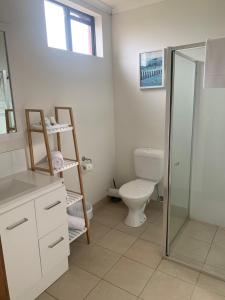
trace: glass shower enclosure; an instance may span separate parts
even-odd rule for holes
[[[225,280],[225,154],[225,120],[224,116],[225,108],[225,89],[205,89],[203,85],[204,77],[205,51],[205,43],[196,44],[177,47],[167,49],[167,88],[166,143],[166,164],[164,180],[165,184],[165,197],[166,215],[165,230],[166,234],[165,241],[165,254],[170,259],[212,274]]]

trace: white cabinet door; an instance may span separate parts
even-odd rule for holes
[[[0,231],[5,264],[7,278],[10,295],[10,299],[12,300],[20,298],[30,288],[41,278],[41,271],[39,251],[37,235],[36,221],[35,217],[34,202],[29,203],[12,210],[0,216]]]
[[[69,256],[69,244],[68,227],[68,223],[67,223],[57,229],[41,239],[40,239],[39,243],[40,247],[41,262],[42,266],[42,271],[43,275],[47,275],[50,271],[68,256]]]
[[[39,238],[44,236],[54,230],[58,227],[68,222],[68,219],[66,209],[66,193],[64,185],[56,190],[41,196],[40,198],[35,199],[35,204],[37,221],[37,225]]]

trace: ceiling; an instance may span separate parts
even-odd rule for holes
[[[112,12],[115,13],[116,13],[136,8],[161,2],[165,1],[167,0],[101,0],[101,1],[112,8]]]

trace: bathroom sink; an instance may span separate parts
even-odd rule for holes
[[[35,186],[35,185],[30,184],[19,180],[10,178],[11,179],[4,179],[0,181],[0,201],[4,200],[8,198],[14,197],[21,194],[26,192],[36,187]]]

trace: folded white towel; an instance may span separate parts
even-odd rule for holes
[[[62,153],[59,151],[53,151],[51,152],[52,160],[52,164],[54,169],[59,169],[63,167],[64,163],[64,161]]]
[[[77,217],[69,215],[68,216],[68,225],[70,229],[74,229],[83,230],[85,229],[85,223],[84,219]]]
[[[225,88],[225,38],[222,38],[218,39],[207,40],[206,51],[205,73],[204,80],[204,87],[207,88]]]

